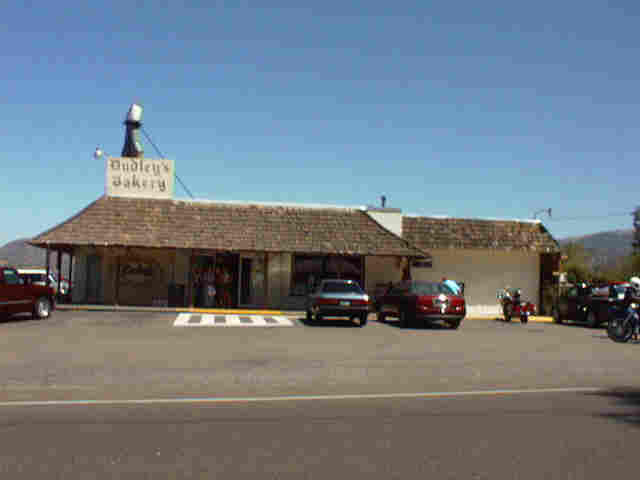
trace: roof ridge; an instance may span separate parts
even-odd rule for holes
[[[269,201],[254,201],[232,200],[195,199],[187,199],[181,198],[179,199],[171,199],[175,202],[180,202],[190,204],[215,204],[235,206],[245,206],[280,207],[287,208],[329,210],[338,210],[361,211],[367,208],[363,206],[356,206],[324,204],[287,202]]]
[[[510,218],[488,217],[457,217],[446,215],[424,215],[414,214],[410,213],[402,216],[409,218],[427,219],[438,220],[467,220],[476,221],[499,222],[527,223],[534,224],[540,224],[543,222],[539,219],[518,219]]]

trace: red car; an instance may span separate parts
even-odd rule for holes
[[[55,290],[51,286],[26,283],[20,276],[16,269],[9,267],[0,267],[0,316],[4,315],[7,316],[20,313],[30,313],[37,318],[45,318],[49,317],[56,306],[55,301]]]
[[[403,328],[409,327],[417,321],[422,321],[430,323],[437,322],[443,322],[454,329],[458,328],[466,314],[466,307],[465,298],[460,294],[456,294],[447,284],[436,282],[412,281],[405,281],[395,285],[386,294],[379,298],[378,315],[378,321],[383,322],[390,316],[398,318]]]

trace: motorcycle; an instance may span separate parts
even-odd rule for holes
[[[503,312],[505,322],[511,322],[512,317],[519,317],[522,324],[526,324],[530,316],[535,314],[536,308],[534,303],[527,301],[521,299],[521,290],[516,288],[507,288],[498,292],[497,297]]]
[[[634,337],[637,339],[640,328],[640,304],[632,301],[628,306],[622,305],[612,305],[610,312],[610,317],[607,328],[607,335],[615,342],[622,343],[626,343]]]

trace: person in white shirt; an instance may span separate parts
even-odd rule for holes
[[[449,279],[443,278],[442,283],[446,285],[453,291],[455,295],[460,295],[461,291],[461,289],[459,285],[454,281]]]

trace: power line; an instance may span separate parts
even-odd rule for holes
[[[161,158],[166,158],[159,149],[153,141],[149,135],[143,127],[140,128],[140,129]],[[175,177],[186,192],[192,199],[194,198],[193,194],[191,192],[177,174],[178,173],[174,173]]]
[[[614,213],[610,214],[602,215],[584,216],[564,217],[557,217],[549,218],[548,221],[561,221],[588,220],[609,218],[616,217],[625,217],[633,215],[633,213]]]

